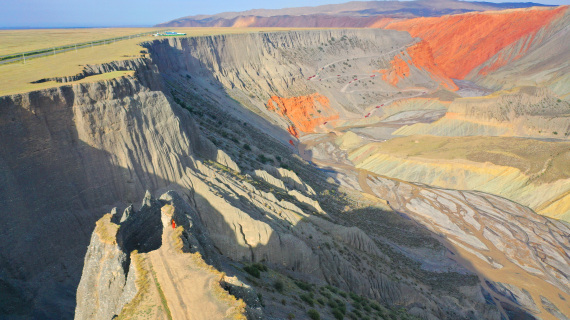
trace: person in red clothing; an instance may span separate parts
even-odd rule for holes
[[[176,228],[176,224],[174,220],[172,218],[172,227],[173,229]]]

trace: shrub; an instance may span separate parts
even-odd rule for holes
[[[314,302],[313,297],[309,294],[302,294],[301,296],[300,294],[300,299],[305,302],[312,307],[314,306]]]
[[[333,309],[332,313],[335,319],[339,320],[343,320],[344,319],[344,315],[341,311],[337,309]]]
[[[263,154],[259,154],[257,158],[258,161],[265,164],[265,163],[269,162],[271,162],[273,161],[269,158],[268,158]]]
[[[252,266],[256,268],[260,271],[263,272],[267,272],[268,270],[267,266],[266,266],[261,263],[254,263]]]
[[[256,268],[253,266],[246,266],[242,269],[251,275],[257,278],[260,278],[260,271]]]
[[[310,319],[315,320],[320,320],[320,314],[314,309],[310,309],[307,313]]]
[[[301,281],[295,281],[295,284],[301,289],[307,291],[311,291],[311,285],[305,282]]]
[[[343,302],[339,301],[337,301],[337,305],[335,309],[339,310],[343,315],[346,314],[346,306]]]
[[[273,283],[273,287],[280,293],[283,293],[284,289],[284,284],[281,280],[277,280]]]
[[[349,294],[352,300],[357,301],[361,301],[361,297],[356,294],[352,292],[349,293]]]
[[[250,151],[251,151],[251,147],[247,144],[244,144],[243,147],[245,150]]]

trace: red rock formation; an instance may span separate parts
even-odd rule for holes
[[[390,63],[390,68],[376,71],[383,74],[383,80],[388,82],[393,85],[396,86],[400,80],[410,76],[411,71],[410,66],[412,65],[419,69],[429,72],[433,80],[440,83],[444,87],[451,90],[456,90],[458,89],[451,79],[446,76],[435,64],[431,48],[427,42],[422,41],[406,49],[406,52],[402,52],[395,56]]]
[[[305,133],[313,132],[315,127],[326,121],[338,119],[338,113],[330,107],[330,103],[328,98],[317,93],[309,95],[285,98],[273,96],[268,100],[267,105],[268,110],[274,111],[279,114],[288,118],[292,124],[287,130],[295,137],[299,137],[299,131]]]
[[[293,136],[297,138],[299,138],[299,135],[297,131],[294,126],[289,126],[287,129],[288,132]]]
[[[391,23],[385,28],[404,31],[408,31],[413,37],[419,37],[428,42],[433,51],[433,56],[437,65],[448,77],[462,79],[472,70],[492,57],[502,49],[524,37],[534,34],[544,27],[549,25],[554,19],[563,15],[569,6],[562,6],[554,8],[541,8],[521,9],[454,15],[430,18],[418,18]],[[494,67],[499,67],[504,64],[499,61]]]

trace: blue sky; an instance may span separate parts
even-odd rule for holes
[[[240,11],[263,8],[269,9],[304,6],[309,5],[313,6],[325,4],[346,2],[350,0],[275,0],[271,1],[261,0],[159,0],[1,0],[0,5],[0,28],[43,27],[87,27],[120,26],[149,26],[184,16],[200,14],[211,14],[229,11]],[[536,2],[546,4],[570,4],[570,0],[545,0]],[[496,2],[518,2],[516,1],[492,1]]]

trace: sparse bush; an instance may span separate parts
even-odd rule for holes
[[[301,296],[300,294],[300,299],[305,302],[312,307],[314,306],[314,300],[311,294],[302,294]]]
[[[307,291],[311,291],[312,288],[311,285],[305,282],[301,281],[295,281],[295,284],[301,289]]]
[[[243,147],[245,150],[250,151],[251,151],[251,147],[247,144],[244,144]]]
[[[273,287],[280,293],[283,293],[284,289],[284,284],[281,280],[277,280],[273,283]]]
[[[264,164],[269,162],[273,162],[272,161],[269,157],[268,159],[264,154],[259,154],[257,158],[258,161]]]
[[[319,312],[314,309],[310,309],[307,313],[310,319],[315,320],[320,320],[321,318]]]
[[[257,278],[260,278],[260,271],[256,268],[252,266],[246,266],[242,269],[251,275]]]
[[[259,263],[254,263],[252,266],[256,268],[260,271],[263,272],[267,272],[268,270],[267,266],[263,265],[265,264]]]
[[[337,309],[333,309],[332,313],[335,318],[335,319],[339,320],[343,320],[344,318],[344,314],[340,311]]]
[[[343,315],[346,314],[347,310],[346,311],[346,306],[344,302],[337,300],[337,303],[335,308],[333,309],[336,309],[340,311]]]
[[[260,263],[254,263],[254,264],[247,266],[246,266],[242,269],[251,275],[257,278],[260,278],[261,272],[265,272],[268,271],[268,268],[264,265]]]

